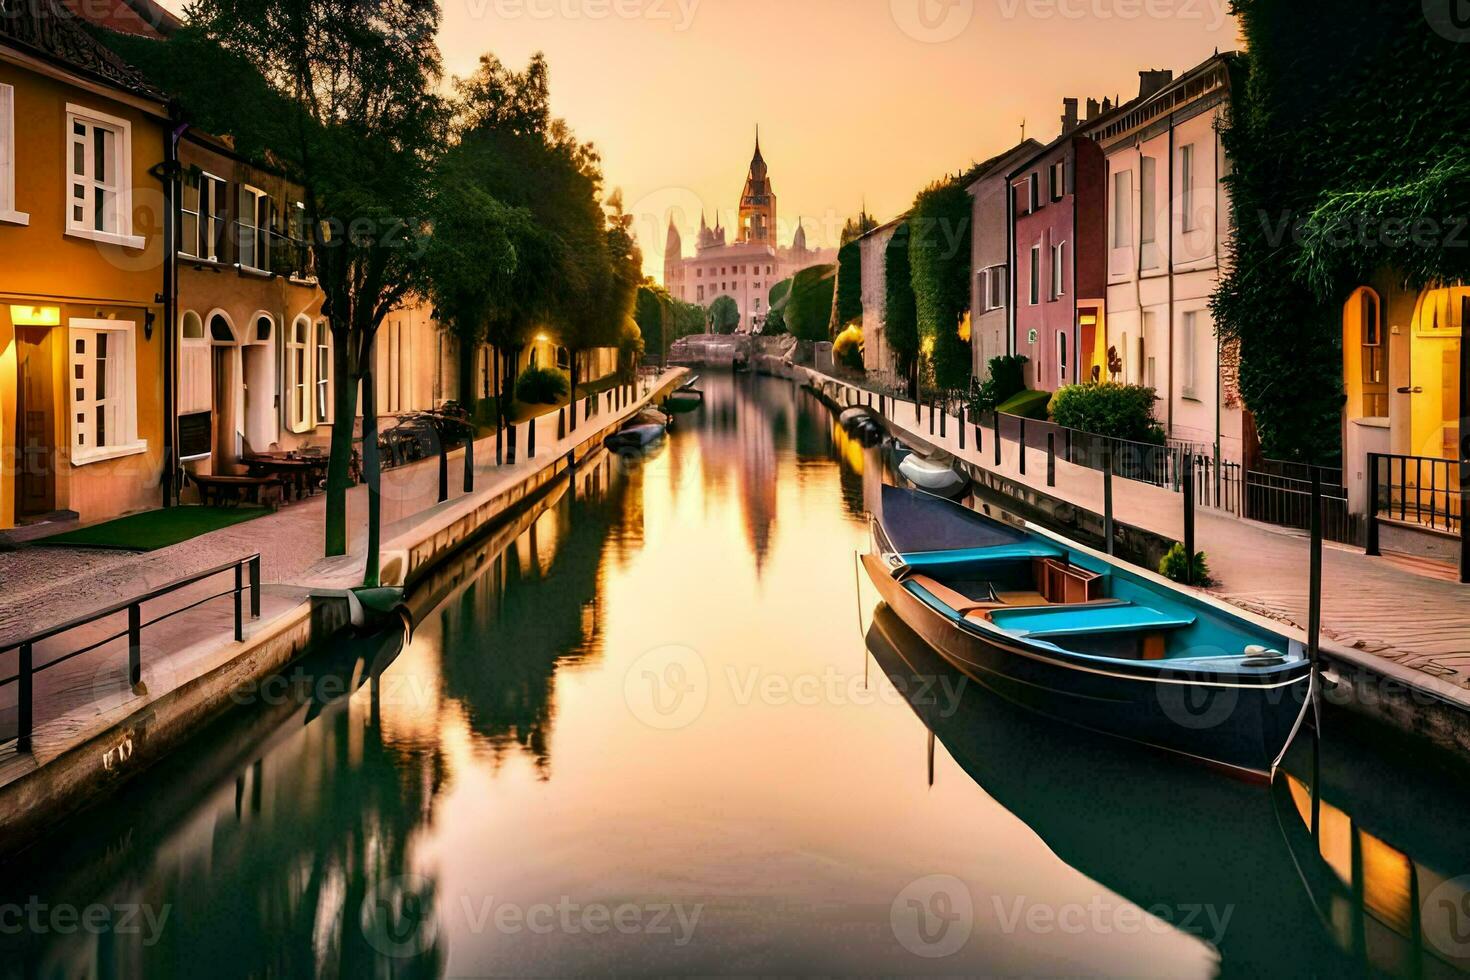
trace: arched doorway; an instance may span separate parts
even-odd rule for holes
[[[1414,314],[1410,341],[1411,363],[1409,394],[1411,401],[1411,454],[1448,459],[1459,459],[1462,327],[1470,307],[1470,287],[1457,286],[1426,290],[1419,297]]]
[[[274,356],[275,330],[274,320],[267,314],[258,311],[252,318],[250,329],[240,349],[242,386],[241,393],[242,423],[240,427],[243,451],[247,453],[267,451],[278,438],[278,425],[275,417],[276,361]]]
[[[243,447],[240,426],[241,409],[237,397],[240,387],[238,379],[238,341],[233,322],[223,310],[216,310],[209,315],[207,325],[208,342],[211,348],[211,380],[213,411],[213,457],[211,468],[215,474],[231,473]]]

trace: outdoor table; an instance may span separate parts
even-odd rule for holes
[[[293,499],[299,500],[313,493],[327,466],[327,457],[304,457],[275,453],[263,453],[247,456],[244,461],[253,475],[274,475],[279,477],[292,489]]]

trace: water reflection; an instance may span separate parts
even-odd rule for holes
[[[1357,743],[1291,762],[1274,794],[1036,718],[963,681],[880,609],[865,644],[855,628],[853,550],[867,546],[865,506],[885,477],[877,457],[849,440],[814,396],[781,381],[713,376],[701,382],[708,400],[645,460],[600,456],[418,591],[415,635],[346,642],[311,657],[102,809],[66,824],[46,847],[5,868],[0,888],[0,976],[150,975],[206,971],[246,975],[563,975],[583,973],[956,973],[1154,975],[1434,971],[1447,967],[1421,910],[1429,892],[1470,864],[1456,833],[1465,802],[1435,789],[1454,777],[1436,771],[1406,782],[1409,754]],[[701,677],[699,709],[673,728],[641,718],[627,692],[647,676],[647,656],[670,646],[689,651],[681,684]],[[47,907],[149,908],[166,921],[154,932],[2,928],[31,900]],[[969,916],[941,950],[918,912],[963,908]],[[637,916],[625,931],[598,914]]]

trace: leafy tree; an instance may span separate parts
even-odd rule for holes
[[[908,380],[911,398],[917,395],[917,361],[920,349],[916,303],[912,282],[910,255],[910,224],[906,220],[896,230],[885,251],[885,306],[884,335],[900,373]]]
[[[928,186],[916,199],[909,220],[911,228],[909,251],[919,335],[931,352],[936,384],[945,389],[968,389],[971,372],[970,348],[959,336],[959,324],[970,303],[969,286],[973,200],[960,182],[948,179]]]
[[[667,344],[671,342],[673,297],[665,288],[646,279],[638,289],[635,301],[634,318],[646,347],[651,347],[658,355],[660,366],[666,363]]]
[[[863,314],[862,288],[861,247],[857,239],[846,243],[839,249],[838,256],[837,290],[835,311],[836,327],[841,328],[860,320]]]
[[[824,341],[830,339],[829,324],[835,291],[836,265],[817,265],[801,270],[794,275],[785,311],[786,323],[792,334],[802,341]]]
[[[709,306],[707,316],[709,332],[715,334],[728,334],[733,333],[740,323],[740,313],[736,302],[731,296],[723,295],[716,298]]]
[[[435,41],[440,13],[435,0],[362,0],[348,5],[336,0],[195,0],[188,7],[188,18],[203,36],[249,62],[294,111],[269,124],[271,147],[304,189],[317,278],[324,295],[323,311],[333,335],[334,411],[326,500],[326,553],[346,553],[346,491],[357,413],[357,391],[362,389],[363,463],[369,491],[366,585],[377,585],[381,509],[373,356],[374,342],[380,322],[420,283],[424,248],[419,234],[428,205],[432,153],[443,143],[445,116],[437,91],[441,66]]]
[[[767,304],[768,312],[761,331],[764,336],[779,336],[790,332],[786,320],[786,308],[789,300],[792,278],[789,277],[773,285],[769,291]]]

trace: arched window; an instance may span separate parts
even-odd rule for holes
[[[287,425],[294,431],[299,432],[309,427],[309,403],[307,394],[308,378],[308,335],[310,328],[310,321],[302,315],[293,322],[288,336],[287,349]]]
[[[225,344],[234,344],[236,340],[233,328],[227,317],[222,314],[216,314],[210,318],[209,325],[210,338],[213,342]]]
[[[1381,301],[1377,293],[1372,288],[1362,287],[1353,292],[1344,307],[1344,380],[1348,395],[1348,409],[1350,417],[1367,418],[1386,418],[1389,414],[1388,371],[1388,347],[1386,342]]]

